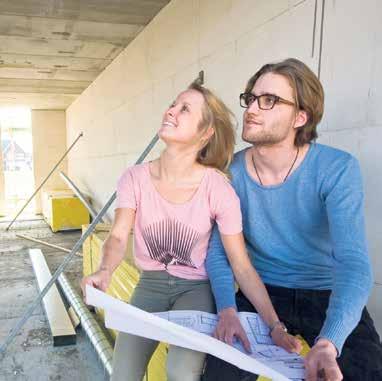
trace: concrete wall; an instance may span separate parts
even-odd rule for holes
[[[43,181],[62,156],[66,150],[66,118],[65,111],[39,110],[32,110],[31,115],[33,147],[33,166],[35,185],[36,189]],[[67,174],[67,159],[65,159],[49,179],[36,197],[36,212],[41,214],[41,195],[43,191],[55,189],[69,189],[59,175],[60,170]]]
[[[326,1],[321,75],[326,94],[326,110],[324,120],[320,127],[321,141],[351,152],[360,160],[364,181],[367,234],[375,278],[375,285],[368,307],[375,318],[375,322],[380,334],[382,334],[382,239],[380,224],[382,209],[382,200],[380,196],[382,189],[382,153],[381,149],[382,131],[382,115],[378,105],[382,104],[382,74],[380,69],[382,65],[382,25],[379,20],[382,10],[382,4],[379,0],[355,1]]]
[[[99,208],[114,191],[116,181],[123,168],[134,162],[156,131],[163,111],[176,94],[194,79],[200,70],[204,70],[206,85],[215,90],[234,111],[241,126],[242,111],[238,104],[238,95],[243,89],[247,79],[264,63],[289,57],[301,58],[321,77],[326,91],[326,114],[320,128],[320,141],[349,151],[359,158],[365,178],[367,229],[376,282],[370,306],[378,328],[382,334],[382,305],[376,301],[382,299],[382,238],[378,231],[381,208],[382,177],[377,175],[381,169],[381,152],[378,138],[382,136],[382,116],[377,111],[378,101],[382,101],[381,64],[382,58],[381,43],[382,27],[376,16],[381,13],[381,3],[376,0],[326,0],[323,12],[323,0],[276,0],[272,1],[260,0],[192,0],[188,1],[174,0],[168,5],[67,110],[68,141],[72,141],[78,132],[83,130],[85,134],[81,146],[69,157],[69,172],[72,179],[94,198]],[[237,149],[244,145],[238,140]],[[321,45],[321,23],[323,28]],[[152,156],[158,153],[158,147]]]

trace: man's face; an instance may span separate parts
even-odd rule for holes
[[[276,103],[272,109],[268,110],[263,110],[259,108],[257,99],[245,111],[243,117],[243,124],[242,139],[249,143],[256,144],[257,146],[277,144],[287,139],[294,141],[294,137],[296,132],[295,126],[296,116],[296,110],[294,106],[282,103]],[[294,103],[293,90],[288,81],[285,77],[274,73],[266,73],[259,78],[251,91],[254,95],[259,96],[265,94],[272,94]]]

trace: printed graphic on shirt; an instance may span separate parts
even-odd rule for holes
[[[195,264],[191,261],[191,253],[200,236],[198,232],[176,220],[166,219],[152,224],[143,229],[143,237],[151,258],[162,263],[167,267],[169,265],[184,265],[196,268]]]

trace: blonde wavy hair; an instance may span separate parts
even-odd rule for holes
[[[200,131],[204,131],[211,127],[214,132],[207,142],[198,153],[197,158],[197,162],[203,165],[215,168],[228,176],[228,169],[233,157],[235,142],[235,130],[236,124],[234,115],[230,109],[225,105],[223,101],[219,98],[210,90],[196,83],[193,83],[187,88],[198,92],[204,97],[204,103],[202,111],[202,119],[199,125]]]

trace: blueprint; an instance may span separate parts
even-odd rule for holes
[[[288,352],[274,344],[270,336],[268,327],[257,313],[241,312],[238,313],[240,320],[250,342],[252,352],[249,356],[254,358],[285,375],[290,379],[294,381],[299,381],[304,379],[304,370],[303,359],[300,355]],[[204,312],[190,310],[188,311],[171,311],[156,313],[155,315],[182,326],[199,332],[207,335],[212,336],[218,321],[217,315]],[[249,355],[239,341],[235,341],[234,347],[247,355]]]
[[[304,374],[302,357],[287,352],[273,344],[267,327],[257,315],[252,313],[240,313],[240,317],[251,343],[253,353],[248,355],[239,343],[235,343],[235,346],[231,346],[212,337],[217,321],[217,315],[195,311],[171,311],[154,314],[146,312],[110,296],[88,285],[86,285],[86,303],[105,310],[105,327],[135,335],[156,340],[210,354],[247,371],[268,377],[275,381],[303,380]]]

